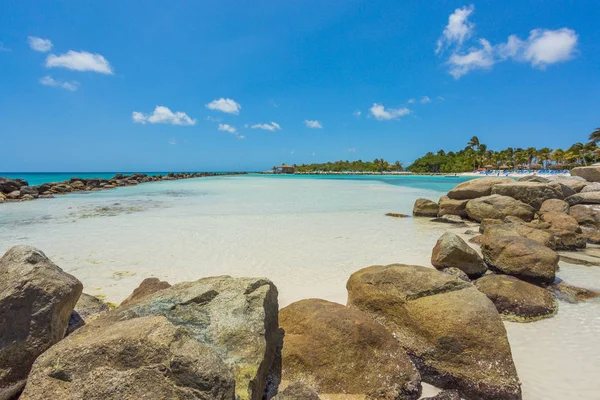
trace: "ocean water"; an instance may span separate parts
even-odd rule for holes
[[[172,283],[217,275],[269,277],[278,286],[280,307],[304,298],[317,297],[345,304],[347,297],[345,285],[351,273],[368,265],[402,263],[430,266],[431,251],[436,241],[449,227],[414,218],[401,219],[386,217],[387,212],[410,214],[417,197],[439,198],[462,178],[426,177],[341,177],[235,176],[159,182],[90,193],[76,193],[51,199],[0,205],[0,253],[16,244],[29,244],[39,248],[61,267],[81,280],[87,293],[106,297],[108,301],[120,302],[146,277],[154,276]],[[598,375],[600,371],[600,301],[574,305],[560,303],[559,313],[553,318],[529,324],[506,323],[516,366],[523,385],[524,400],[596,399],[600,390]],[[600,267],[585,267],[561,263],[559,276],[569,283],[600,290]]]

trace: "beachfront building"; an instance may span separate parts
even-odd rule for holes
[[[294,174],[295,172],[295,167],[293,166],[289,166],[285,164],[281,164],[283,165],[273,167],[273,172],[277,174]]]

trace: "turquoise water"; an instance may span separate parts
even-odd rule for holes
[[[300,180],[310,179],[327,180],[340,180],[375,181],[397,186],[401,186],[419,189],[432,190],[442,192],[447,192],[459,183],[472,179],[474,177],[452,176],[421,176],[417,175],[413,176],[385,175],[272,175],[250,174],[247,176],[258,177],[262,177],[266,179],[273,179]],[[87,179],[96,178],[109,179],[115,176],[115,172],[82,173],[74,172],[66,172],[64,173],[0,173],[0,177],[7,177],[13,179],[19,178],[27,180],[30,185],[35,186],[44,183],[64,181],[76,177]],[[166,175],[168,172],[141,172],[150,175]],[[124,174],[130,174],[133,172],[124,172]]]

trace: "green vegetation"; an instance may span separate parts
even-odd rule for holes
[[[512,169],[570,169],[574,167],[597,162],[600,157],[600,148],[596,145],[600,140],[600,128],[598,128],[588,136],[590,141],[586,144],[577,142],[567,149],[533,148],[509,148],[499,151],[489,150],[485,144],[481,143],[477,135],[471,138],[464,149],[457,152],[447,152],[440,150],[436,153],[429,152],[416,160],[407,169],[412,172],[423,173],[430,173],[469,172],[481,168],[514,170]]]
[[[372,161],[364,161],[360,160],[354,161],[338,161],[319,164],[303,164],[299,166],[296,166],[296,172],[305,172],[326,171],[339,172],[346,171],[369,172],[400,171],[404,171],[402,164],[398,161],[392,164],[391,164],[383,159],[376,159]]]

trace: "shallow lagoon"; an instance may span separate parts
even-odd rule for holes
[[[80,279],[89,294],[105,296],[108,301],[121,302],[145,277],[154,276],[172,283],[213,275],[266,276],[273,280],[279,289],[281,307],[302,298],[317,297],[342,303],[346,301],[345,282],[353,271],[372,264],[409,263],[429,266],[431,251],[437,239],[447,227],[418,219],[399,219],[383,216],[387,212],[410,214],[416,197],[438,198],[463,179],[438,177],[316,177],[239,176],[160,182],[85,194],[76,194],[31,202],[4,204],[0,207],[0,253],[17,244],[29,244],[40,248],[60,266]],[[596,399],[600,390],[598,375],[600,371],[600,301],[576,305],[561,302],[558,315],[553,318],[529,324],[506,323],[516,365],[523,384],[524,399]],[[560,277],[569,283],[600,290],[600,267],[585,267],[561,263]]]

